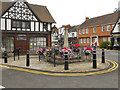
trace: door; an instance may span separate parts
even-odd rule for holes
[[[25,54],[28,49],[29,51],[29,41],[27,37],[28,36],[17,36],[15,40],[15,48],[20,48],[20,53],[21,53]]]
[[[94,43],[98,42],[96,37],[95,39],[94,37]]]

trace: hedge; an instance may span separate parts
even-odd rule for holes
[[[107,46],[111,44],[111,42],[105,41],[102,42],[102,44],[101,42],[99,47],[102,48],[107,48]]]

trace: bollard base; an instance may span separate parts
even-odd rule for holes
[[[68,62],[65,62],[65,69],[63,70],[69,70],[68,66]]]
[[[102,57],[102,63],[105,63],[105,59],[106,58]]]
[[[93,60],[93,68],[95,68],[96,70],[97,66],[97,61],[95,60]]]

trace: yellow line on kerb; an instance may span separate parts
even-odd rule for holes
[[[116,61],[107,60],[106,58],[106,61],[108,61],[112,63],[113,65],[114,66],[106,70],[100,71],[91,72],[87,73],[57,73],[45,72],[33,70],[27,69],[16,67],[11,67],[3,65],[0,65],[0,66],[4,68],[13,69],[21,71],[24,71],[32,73],[41,74],[47,75],[60,76],[83,76],[87,75],[100,74],[104,73],[111,72],[118,68],[118,63],[114,62]]]

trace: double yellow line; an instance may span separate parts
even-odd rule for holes
[[[33,73],[38,74],[50,75],[55,76],[84,76],[89,75],[100,74],[104,73],[111,72],[117,69],[119,65],[117,65],[119,64],[114,61],[108,60],[106,58],[106,61],[110,62],[114,65],[112,67],[106,70],[98,71],[90,72],[86,73],[88,72],[84,73],[85,72],[81,73],[83,72],[79,73],[80,72],[76,73],[55,73],[49,72],[45,72],[34,70],[21,68],[19,67],[15,67],[3,65],[0,65],[0,67],[11,69],[22,71]]]

